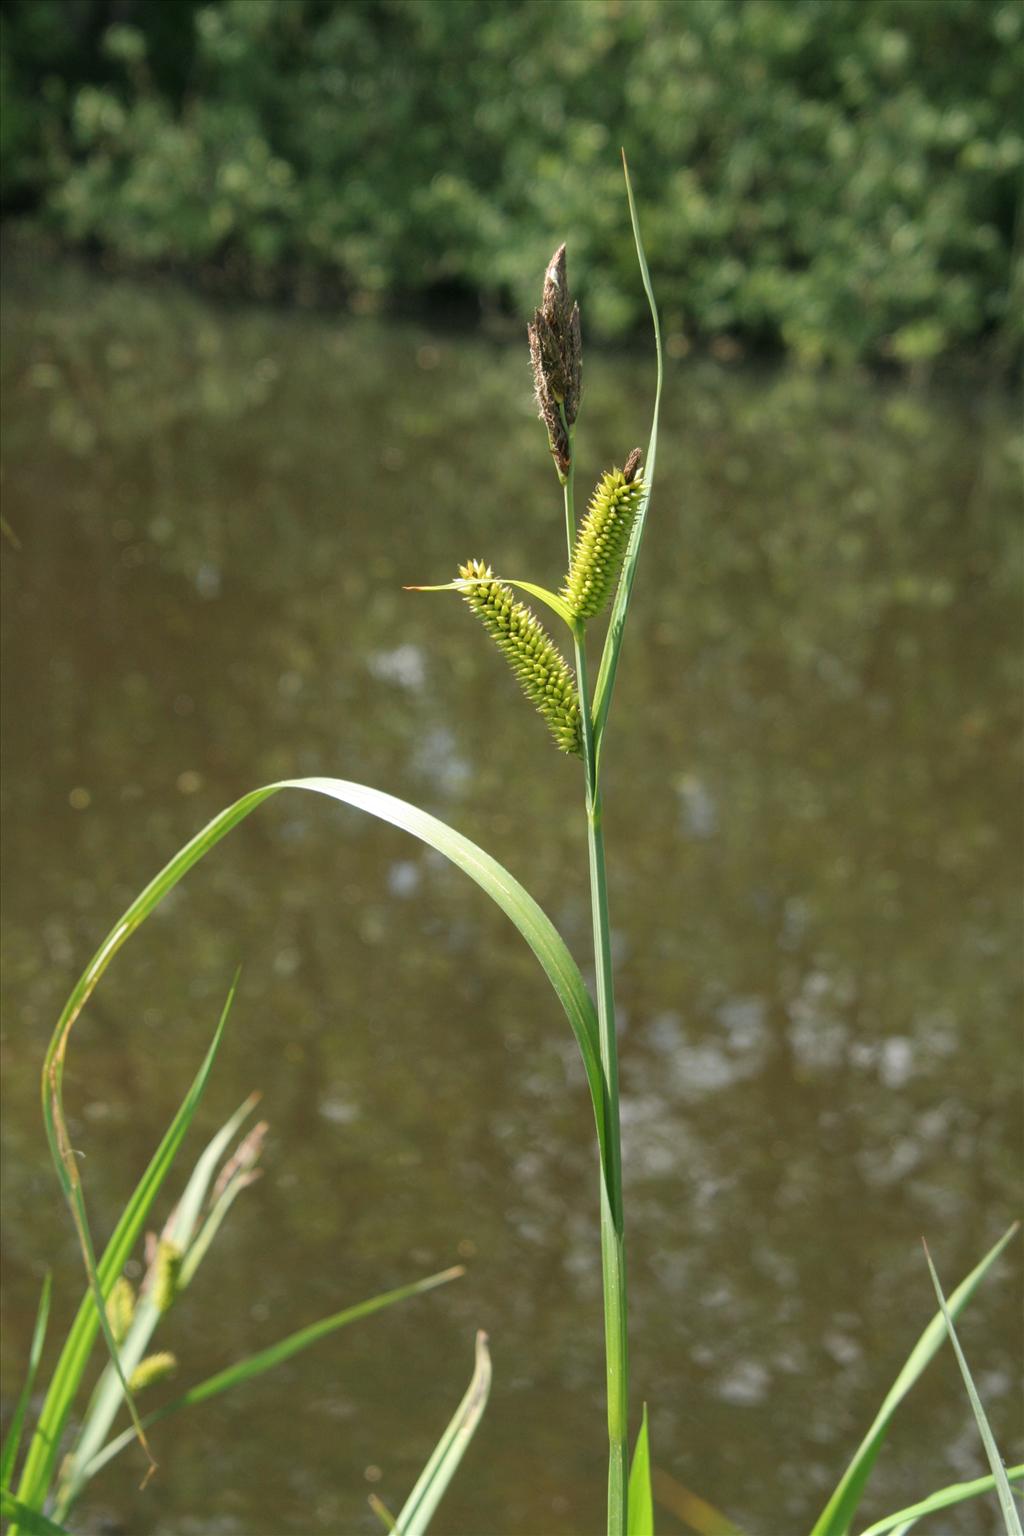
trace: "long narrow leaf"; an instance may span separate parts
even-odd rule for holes
[[[915,1504],[894,1513],[874,1523],[862,1532],[860,1536],[896,1536],[897,1531],[909,1529],[912,1524],[927,1515],[963,1502],[996,1489],[995,1479],[991,1474],[980,1478],[947,1486]],[[1024,1479],[1024,1463],[1004,1470],[1008,1482],[1014,1482]]]
[[[143,1294],[136,1308],[131,1325],[119,1348],[119,1372],[109,1361],[94,1390],[73,1451],[62,1467],[54,1511],[58,1519],[66,1519],[86,1480],[86,1468],[102,1446],[123,1401],[122,1376],[129,1379],[144,1357],[161,1318],[161,1313],[152,1294]],[[201,1208],[220,1161],[243,1121],[255,1105],[258,1095],[251,1095],[214,1135],[198,1159],[171,1221],[167,1238],[183,1252],[187,1252],[198,1223]],[[135,1434],[134,1427],[126,1432],[130,1440]]]
[[[399,1536],[423,1536],[441,1499],[458,1467],[483,1414],[489,1394],[492,1373],[486,1333],[479,1331],[476,1337],[475,1367],[469,1388],[427,1463],[397,1520],[395,1529]]]
[[[19,1449],[24,1421],[31,1398],[45,1337],[50,1305],[52,1282],[51,1272],[47,1271],[44,1278],[31,1341],[26,1375],[0,1455],[0,1488],[9,1489]]]
[[[841,1480],[811,1532],[811,1536],[846,1536],[862,1497],[877,1455],[884,1441],[896,1408],[923,1372],[945,1340],[946,1330],[942,1313],[938,1312],[930,1321],[911,1352]],[[961,1283],[950,1298],[949,1311],[955,1318],[970,1299],[979,1284],[1014,1235],[1018,1226],[1015,1222]]]
[[[647,1407],[646,1402],[643,1406],[641,1425],[636,1444],[629,1476],[628,1495],[627,1536],[654,1536],[653,1495],[652,1497]]]
[[[100,1327],[92,1292],[83,1297],[59,1357],[27,1455],[18,1490],[19,1499],[30,1508],[40,1509],[50,1483],[66,1421]],[[175,1116],[123,1210],[98,1266],[100,1289],[106,1298],[132,1251],[197,1110],[216,1057],[238,985],[236,973],[224,1005],[210,1047]]]
[[[950,1313],[926,1242],[924,1250],[934,1289],[951,1343],[953,1347],[991,1469],[1007,1536],[1023,1536],[1020,1519],[1013,1499],[1002,1458],[999,1452],[985,1412],[958,1339]]]
[[[27,1536],[72,1536],[66,1529],[50,1520],[39,1512],[30,1508],[18,1499],[4,1487],[0,1492],[0,1513],[6,1519],[12,1522],[8,1529],[11,1534],[17,1529],[25,1532]]]
[[[220,1163],[226,1153],[231,1142],[259,1100],[260,1093],[252,1093],[212,1137],[198,1160],[173,1217],[168,1234],[170,1240],[186,1253],[198,1227],[201,1210]]]
[[[635,517],[613,606],[594,693],[593,712],[596,751],[600,755],[616,675],[639,553],[654,483],[661,397],[663,382],[663,357],[659,318],[639,227],[639,220],[626,158],[623,150],[623,165],[632,227],[643,284],[651,312],[656,346],[657,376],[651,431],[643,470],[644,492]]]
[[[215,818],[175,856],[134,901],[108,935],[78,981],[61,1014],[47,1050],[42,1077],[43,1112],[54,1163],[78,1233],[92,1290],[100,1306],[100,1320],[112,1359],[117,1355],[102,1308],[102,1287],[95,1264],[77,1160],[70,1143],[63,1102],[63,1073],[70,1034],[76,1021],[114,955],[186,873],[228,833],[262,803],[286,787],[325,795],[409,832],[444,855],[485,890],[521,932],[543,968],[569,1020],[582,1055],[592,1101],[603,1169],[605,1162],[604,1092],[597,1040],[597,1023],[594,1007],[580,973],[565,944],[545,913],[514,877],[490,855],[441,820],[400,799],[362,785],[335,779],[285,780],[250,792]]]
[[[455,1266],[447,1270],[386,1292],[345,1309],[293,1333],[264,1350],[247,1357],[190,1388],[186,1392],[147,1416],[142,1422],[147,1428],[189,1407],[194,1406],[261,1375],[286,1361],[336,1330],[404,1300],[423,1293],[464,1275],[464,1266]],[[89,1480],[133,1439],[133,1431],[128,1429],[109,1442],[91,1459],[84,1472],[84,1480]]]

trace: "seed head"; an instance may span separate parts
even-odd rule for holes
[[[545,719],[559,749],[569,754],[582,755],[581,720],[573,672],[530,607],[518,600],[509,585],[494,579],[492,569],[479,560],[470,560],[459,568],[458,577],[467,584],[461,588],[463,597],[506,657],[525,694]]]
[[[133,1320],[135,1308],[135,1296],[131,1284],[123,1274],[117,1278],[106,1301],[106,1312],[111,1331],[115,1341],[119,1345],[124,1341]]]
[[[635,477],[641,452],[638,448],[628,458],[625,470],[614,469],[602,476],[592,497],[585,516],[577,531],[568,573],[560,593],[577,619],[585,620],[594,617],[603,609],[610,596],[624,557],[631,529],[643,495],[644,481]]]
[[[131,1374],[128,1381],[129,1390],[134,1394],[140,1393],[148,1387],[166,1379],[176,1372],[178,1364],[176,1356],[168,1351],[162,1351],[143,1358]]]
[[[181,1247],[167,1239],[160,1238],[152,1270],[152,1299],[158,1311],[163,1313],[169,1310],[178,1295],[182,1256]]]

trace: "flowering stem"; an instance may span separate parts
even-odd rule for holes
[[[606,1347],[606,1370],[609,1454],[607,1536],[625,1536],[628,1473],[628,1351],[626,1274],[616,1029],[601,797],[597,779],[597,761],[587,673],[584,625],[578,622],[573,628],[586,777],[586,808],[601,1070],[604,1082],[605,1156],[601,1182],[601,1241]],[[567,539],[570,561],[575,536],[574,497],[574,434],[569,428],[570,462],[564,488]]]

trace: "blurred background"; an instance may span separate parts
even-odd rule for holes
[[[590,333],[621,337],[645,322],[622,214],[618,146],[630,150],[667,329],[677,345],[721,336],[806,357],[922,362],[988,340],[1009,351],[1021,334],[1020,307],[1010,304],[1011,257],[1021,258],[1018,193],[1024,157],[1024,19],[1019,5],[992,0],[703,0],[675,3],[400,0],[3,0],[2,57],[3,201],[12,210],[34,210],[42,227],[119,265],[180,270],[234,294],[347,301],[362,310],[444,299],[516,316],[535,301],[537,254],[559,229],[570,235]]]
[[[3,1413],[21,1381],[42,1269],[56,1266],[55,1339],[79,1301],[79,1259],[39,1123],[38,1066],[62,1002],[93,949],[137,890],[207,819],[248,788],[283,775],[337,773],[412,798],[485,845],[531,888],[584,961],[590,937],[579,785],[455,598],[403,593],[403,583],[445,581],[470,554],[554,587],[565,563],[560,495],[532,401],[524,332],[552,248],[564,238],[583,313],[585,395],[577,442],[584,485],[647,438],[654,367],[618,160],[628,150],[669,352],[657,485],[607,747],[606,814],[619,990],[635,1405],[649,1401],[664,1531],[683,1531],[679,1488],[706,1497],[755,1536],[809,1529],[933,1307],[919,1236],[951,1288],[1011,1221],[1019,1203],[1021,463],[1018,397],[1024,10],[996,0],[696,0],[691,3],[254,0],[4,0],[2,17],[3,379]],[[193,1147],[255,1086],[271,1125],[264,1180],[242,1198],[166,1328],[184,1386],[322,1314],[461,1259],[467,1278],[358,1327],[160,1431],[160,1474],[144,1494],[131,1455],[93,1484],[75,1527],[96,1536],[375,1531],[366,1493],[399,1506],[469,1379],[474,1328],[490,1330],[496,1378],[485,1422],[437,1519],[438,1533],[585,1536],[601,1527],[604,1493],[602,1315],[591,1110],[571,1035],[522,943],[470,884],[396,832],[300,797],[267,805],[193,873],[118,959],[76,1029],[67,1094],[96,1232],[105,1236],[200,1060],[237,964],[243,983]],[[940,1356],[914,1392],[876,1469],[864,1522],[985,1467],[954,1363]],[[961,1335],[1005,1454],[1022,1459],[1020,1256],[1011,1251],[966,1314]],[[954,1536],[998,1530],[998,1512],[979,1506],[943,1525]]]

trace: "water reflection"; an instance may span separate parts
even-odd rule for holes
[[[649,1399],[658,1464],[764,1536],[806,1528],[931,1309],[917,1238],[929,1235],[951,1284],[1011,1219],[1021,1161],[1014,1061],[1018,1010],[1018,442],[999,400],[931,400],[858,381],[764,376],[690,364],[672,372],[656,502],[605,764],[622,1040],[636,1391]],[[419,800],[508,861],[583,955],[589,923],[573,765],[557,759],[455,599],[402,593],[403,582],[446,580],[468,554],[555,585],[563,562],[557,501],[520,347],[310,316],[208,309],[179,292],[13,268],[5,323],[5,514],[22,547],[4,549],[5,698],[5,1350],[20,1364],[42,1263],[55,1260],[69,1306],[77,1263],[38,1128],[36,1070],[70,981],[109,922],[173,849],[243,789],[278,776],[336,772]],[[159,1491],[139,1497],[134,1466],[113,1467],[82,1516],[136,1532],[374,1530],[364,1491],[399,1503],[461,1392],[477,1324],[491,1330],[496,1372],[492,1409],[441,1523],[460,1532],[593,1532],[603,1502],[601,1316],[590,1113],[572,1039],[516,936],[440,858],[339,808],[297,798],[269,805],[194,873],[117,962],[80,1027],[68,1085],[96,1223],[104,1230],[192,1072],[239,959],[244,984],[205,1125],[260,1085],[272,1130],[267,1177],[232,1217],[168,1338],[189,1381],[321,1313],[468,1253],[468,1280],[349,1333],[162,1437]],[[875,1475],[877,1512],[981,1468],[950,1362],[936,1361]],[[580,452],[596,470],[642,439],[651,385],[646,358],[591,356]],[[963,1330],[1008,1455],[1022,1426],[1004,1362],[1019,1317],[1009,1262]],[[977,1511],[948,1531],[981,1530]]]

